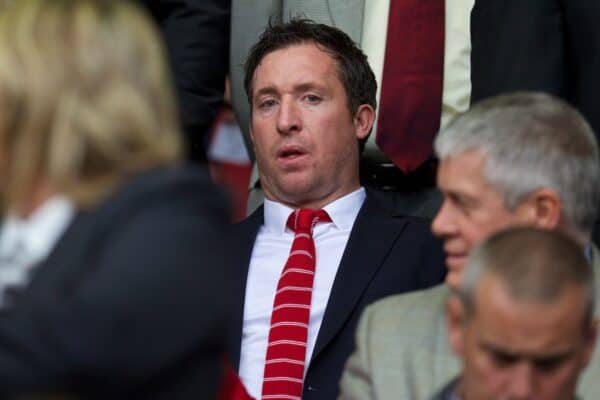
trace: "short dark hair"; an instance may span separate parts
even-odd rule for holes
[[[377,85],[375,77],[368,63],[366,56],[347,34],[337,28],[305,19],[293,19],[288,22],[275,24],[271,21],[250,51],[244,67],[245,76],[244,85],[251,108],[254,72],[264,57],[272,52],[295,45],[314,43],[321,49],[331,55],[337,61],[338,77],[345,88],[350,114],[354,115],[360,105],[367,104],[376,109],[376,95]]]

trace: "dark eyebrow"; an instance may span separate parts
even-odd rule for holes
[[[310,90],[325,90],[325,86],[312,82],[304,82],[306,83],[301,83],[293,87],[295,92],[304,92]],[[255,98],[264,95],[273,95],[278,93],[278,90],[273,86],[266,86],[257,90],[254,94],[253,98]]]
[[[303,92],[309,90],[317,89],[318,90],[323,90],[326,88],[322,85],[310,82],[306,82],[298,85],[293,88],[297,92]]]
[[[263,95],[274,94],[278,93],[277,92],[277,90],[272,86],[266,86],[256,91],[253,96],[253,99]]]
[[[539,355],[532,354],[513,352],[509,350],[502,349],[490,343],[483,342],[481,345],[485,350],[498,354],[504,357],[516,360],[524,359],[528,359],[537,364],[546,364],[551,363],[558,362],[569,357],[573,354],[573,350],[566,350],[566,351],[548,354],[537,356]]]
[[[504,357],[516,360],[522,357],[519,353],[510,351],[510,350],[500,348],[490,343],[483,342],[479,344],[483,349],[489,352],[500,355]]]
[[[549,364],[557,363],[570,357],[573,353],[573,351],[566,351],[566,352],[547,355],[537,357],[535,356],[532,357],[532,361],[536,364],[538,365]]]

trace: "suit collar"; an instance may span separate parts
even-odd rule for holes
[[[371,195],[368,195],[359,213],[345,249],[330,295],[328,303],[312,357],[313,361],[343,327],[375,275],[385,260],[390,248],[400,235],[408,222],[403,218],[395,218],[385,210],[380,203]],[[377,232],[377,240],[373,240],[373,232]]]
[[[337,228],[350,230],[352,227],[366,197],[365,188],[361,187],[360,188],[342,197],[335,200],[324,207],[323,208],[328,214]],[[263,206],[263,222],[265,230],[278,234],[283,235],[287,228],[287,222],[289,215],[295,210],[283,204],[265,199]]]
[[[238,268],[234,271],[238,279],[234,282],[233,293],[237,294],[234,298],[234,303],[232,306],[232,321],[231,334],[229,344],[229,356],[232,367],[237,371],[239,366],[241,347],[241,337],[243,329],[243,318],[245,295],[249,264],[254,244],[258,231],[264,220],[264,208],[262,204],[248,217],[234,226],[232,235],[239,244],[234,265]]]

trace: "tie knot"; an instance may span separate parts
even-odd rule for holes
[[[287,223],[288,227],[295,232],[303,231],[308,232],[312,232],[312,228],[319,222],[331,222],[331,219],[325,210],[298,209],[292,212],[289,217]]]

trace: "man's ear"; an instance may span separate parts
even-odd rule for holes
[[[459,357],[463,356],[464,344],[464,325],[466,316],[464,306],[461,300],[455,295],[451,295],[448,299],[446,305],[446,313],[447,335],[449,344],[455,354]]]
[[[374,123],[375,116],[375,112],[372,106],[365,104],[361,104],[358,108],[355,114],[354,119],[355,131],[357,139],[362,139],[366,138],[369,134],[371,130]]]
[[[252,146],[254,147],[255,139],[254,141],[254,136],[253,132],[252,123],[249,123],[249,135]]]
[[[541,188],[528,195],[517,207],[517,213],[524,223],[535,226],[542,229],[554,230],[559,226],[561,219],[561,211],[562,205],[561,200],[555,191],[547,188]]]

